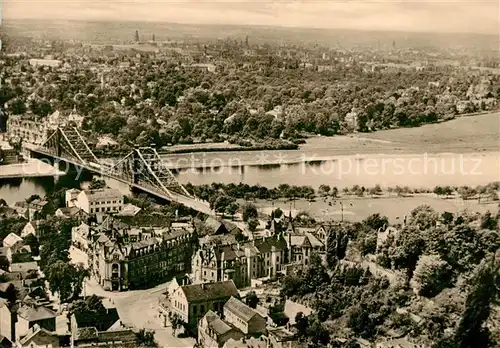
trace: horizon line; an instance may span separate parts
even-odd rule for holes
[[[0,25],[8,24],[9,21],[56,22],[73,22],[90,23],[94,22],[103,23],[118,23],[122,22],[133,23],[146,23],[167,24],[183,26],[198,27],[206,26],[223,27],[235,27],[258,28],[292,29],[326,31],[345,30],[345,31],[362,32],[391,33],[422,34],[455,35],[467,35],[490,36],[500,37],[500,28],[498,33],[492,33],[468,31],[432,31],[424,30],[386,29],[369,29],[359,28],[337,27],[320,27],[302,26],[280,25],[249,24],[215,23],[190,23],[170,21],[152,20],[142,19],[138,20],[134,19],[87,19],[39,18],[26,17],[26,18],[0,18]]]

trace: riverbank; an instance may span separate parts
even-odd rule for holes
[[[312,201],[305,199],[299,199],[292,201],[281,199],[272,202],[265,200],[256,200],[252,202],[257,206],[258,210],[261,214],[270,215],[271,211],[279,207],[285,214],[289,214],[291,209],[293,216],[303,211],[308,213],[317,220],[322,221],[341,220],[354,222],[358,222],[373,214],[379,213],[383,216],[387,216],[391,224],[402,223],[405,215],[407,215],[416,207],[422,205],[429,205],[435,210],[440,213],[446,212],[456,213],[466,210],[472,213],[479,213],[483,214],[488,211],[495,213],[498,211],[498,202],[490,201],[478,204],[478,200],[463,200],[459,198],[454,198],[444,199],[432,194],[415,194],[403,197],[397,196],[375,197],[352,197],[344,196],[340,198],[324,197],[319,197]]]
[[[265,145],[243,146],[235,144],[215,143],[211,143],[209,144],[202,144],[180,145],[175,145],[170,147],[166,150],[159,150],[158,153],[162,155],[175,154],[197,153],[216,152],[227,152],[264,151],[287,150],[295,150],[299,149],[299,145],[292,143],[284,143],[273,145]]]

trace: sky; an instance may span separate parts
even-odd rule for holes
[[[394,1],[380,0],[376,1],[354,0],[308,0],[304,1],[290,0],[280,0],[276,1],[260,0],[245,1],[241,0],[0,0],[3,4],[2,13],[4,20],[30,18],[37,19],[155,21],[189,24],[231,24],[318,28],[339,28],[369,30],[387,30],[427,32],[468,32],[500,35],[500,0],[442,0]]]

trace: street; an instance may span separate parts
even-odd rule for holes
[[[163,327],[163,319],[159,317],[158,306],[158,300],[160,296],[166,289],[168,283],[162,284],[152,289],[123,292],[111,292],[103,290],[94,279],[86,280],[85,289],[85,295],[88,296],[93,294],[104,297],[103,304],[107,307],[116,307],[123,324],[127,326],[132,326],[138,329],[144,328],[148,330],[154,331],[155,338],[160,347],[173,348],[190,348],[194,346],[195,342],[194,338],[179,338],[172,335],[172,331],[170,327]],[[178,329],[177,333],[182,331]]]

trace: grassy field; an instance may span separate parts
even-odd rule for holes
[[[434,197],[433,195],[414,195],[416,196],[404,197],[372,198],[368,197],[360,198],[357,197],[336,199],[328,198],[317,198],[315,202],[310,203],[306,200],[296,200],[295,203],[282,200],[274,202],[274,206],[271,201],[259,200],[256,203],[261,213],[270,214],[271,210],[280,207],[287,215],[291,207],[293,215],[301,211],[305,211],[314,217],[319,220],[341,220],[342,216],[341,202],[343,203],[344,209],[343,217],[345,221],[360,221],[372,214],[379,213],[388,217],[391,224],[394,223],[402,222],[404,216],[409,214],[417,206],[425,204],[429,205],[437,211],[441,213],[445,211],[454,213],[466,210],[473,212],[485,213],[488,210],[496,213],[498,210],[498,203],[485,203],[478,204],[476,200],[463,201],[460,199],[446,199]]]
[[[404,128],[379,131],[371,133],[359,133],[347,136],[323,137],[315,137],[308,139],[307,144],[301,146],[301,151],[311,150],[319,153],[328,151],[337,155],[367,154],[424,153],[444,153],[449,152],[458,153],[491,152],[500,151],[500,112],[457,118],[450,121],[413,128]]]

